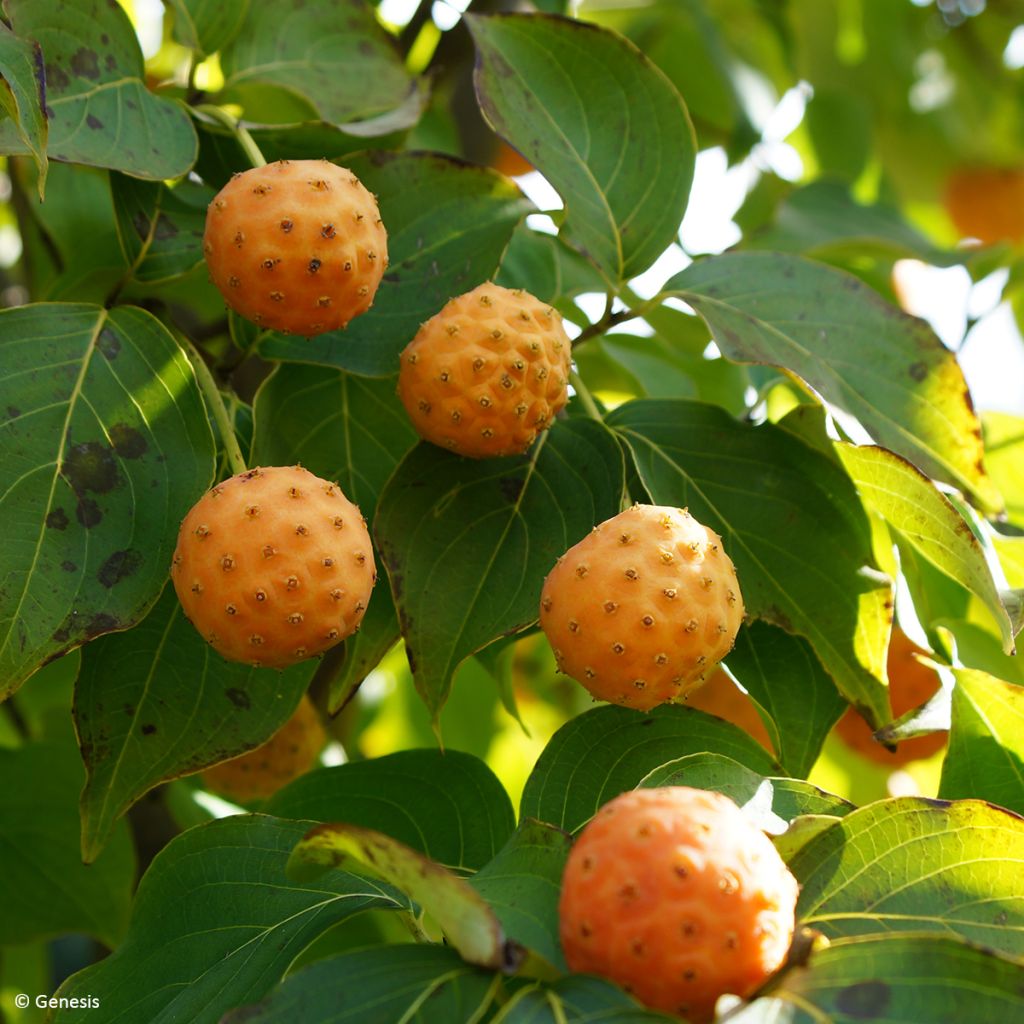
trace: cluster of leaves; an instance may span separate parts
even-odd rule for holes
[[[611,985],[564,974],[557,938],[556,890],[570,838],[602,802],[635,785],[688,784],[727,792],[772,833],[801,884],[800,921],[833,941],[804,951],[736,1020],[810,1020],[919,1019],[924,1006],[967,1019],[1010,1019],[1019,1008],[1024,925],[1013,869],[1024,847],[1024,673],[1012,656],[1024,589],[1024,422],[1009,416],[979,421],[955,356],[926,325],[894,306],[888,272],[907,255],[985,275],[1010,253],[954,251],[917,231],[887,202],[858,202],[849,186],[882,162],[885,194],[897,201],[913,161],[944,170],[963,131],[1023,153],[1001,115],[1017,86],[995,69],[1013,21],[997,13],[950,30],[935,11],[885,2],[663,3],[598,12],[587,22],[545,14],[471,14],[437,43],[434,93],[412,71],[430,34],[428,4],[396,43],[364,0],[172,0],[174,52],[191,54],[189,79],[152,88],[131,22],[113,0],[5,0],[0,37],[0,152],[7,153],[23,254],[14,283],[33,301],[0,313],[0,517],[10,527],[0,562],[0,691],[11,748],[0,750],[0,943],[20,945],[78,929],[114,951],[64,984],[61,995],[99,997],[100,1008],[55,1010],[53,1021],[336,1019],[452,1021],[656,1020]],[[309,773],[253,814],[210,820],[173,787],[158,791],[177,835],[153,859],[137,888],[125,812],[144,838],[149,791],[257,746],[285,721],[308,687],[335,713],[398,642],[431,720],[437,724],[461,665],[495,676],[511,706],[508,663],[535,623],[541,582],[559,554],[631,500],[684,506],[720,534],[740,573],[749,620],[728,663],[764,713],[775,755],[720,719],[678,706],[647,715],[605,706],[570,719],[551,739],[529,777],[517,818],[502,783],[469,753],[413,750]],[[325,661],[280,673],[224,663],[183,618],[166,576],[180,517],[226,467],[209,419],[223,401],[251,465],[298,463],[339,482],[371,522],[382,575],[361,632]],[[247,157],[224,109],[243,109],[247,131],[269,158],[326,156],[348,165],[378,196],[392,260],[372,311],[343,331],[311,339],[279,336],[227,316],[201,265],[205,203]],[[393,392],[398,352],[445,300],[491,278],[555,304],[579,330],[575,400],[527,456],[476,464],[417,441]],[[745,238],[733,251],[696,260],[645,301],[632,282],[677,243],[699,148],[722,142],[737,159],[758,142],[742,72],[753,66],[782,90],[803,77],[816,88],[805,126],[817,167],[838,177],[795,188],[765,174],[738,216]],[[950,727],[939,802],[905,798],[855,807],[804,782],[847,702],[890,740]],[[950,678],[935,701],[891,723],[884,665],[898,579]],[[447,154],[481,155],[455,139],[481,117],[548,179],[564,201],[552,236],[523,222],[535,207],[501,173]],[[990,74],[929,115],[911,108],[913,59],[932,47],[957,75],[983,52]],[[574,299],[599,291],[607,312],[590,323]],[[474,113],[458,120],[471,88],[460,74],[475,54]]]

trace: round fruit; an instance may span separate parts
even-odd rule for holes
[[[309,336],[346,327],[349,321],[369,309],[388,263],[387,238],[374,197],[351,171],[324,160],[280,161],[235,175],[208,207],[203,245],[211,278],[232,309],[262,327]]]
[[[773,745],[766,727],[751,698],[737,686],[723,669],[719,668],[712,673],[706,682],[685,697],[687,705],[714,715],[739,727],[769,751],[773,753]]]
[[[791,944],[798,886],[767,836],[748,821],[732,800],[718,793],[681,787],[628,791],[602,807],[576,840],[565,866],[559,907],[561,943],[570,970],[601,975],[623,986],[648,1007],[680,1014],[695,1024],[712,1020],[716,1001],[724,992],[746,997],[782,965]]]
[[[916,646],[898,627],[893,627],[887,658],[890,703],[894,719],[928,701],[941,688],[941,681],[935,671],[918,661],[916,655],[928,656],[928,652]],[[851,706],[846,711],[835,726],[836,735],[852,750],[874,762],[891,767],[899,767],[911,761],[929,757],[943,748],[947,741],[947,732],[941,731],[902,741],[895,752],[891,752],[874,740],[871,728]]]
[[[195,504],[182,523],[170,573],[185,614],[201,634],[224,658],[250,664],[283,668],[326,651],[353,633],[361,623],[376,577],[371,541],[359,509],[333,484],[297,466],[252,469],[216,485]]]
[[[556,311],[522,290],[512,291],[488,282],[452,300],[423,326],[401,355],[398,393],[417,432],[426,440],[462,455],[477,458],[517,454],[525,451],[567,403],[571,345]]]
[[[1024,241],[1024,168],[1007,168],[976,167],[960,169],[950,176],[945,193],[945,206],[962,237],[976,238],[985,243],[1004,241],[1019,242]]]
[[[559,669],[582,683],[595,698],[643,710],[684,696],[698,686],[731,649],[743,617],[743,603],[735,571],[718,534],[697,522],[686,510],[660,506],[636,505],[601,524],[562,557],[543,583],[539,621],[552,646]]]
[[[203,784],[211,791],[237,803],[243,804],[266,799],[289,782],[313,768],[326,741],[326,736],[316,711],[309,698],[304,695],[294,714],[269,740],[259,747],[231,760],[218,764],[202,773]]]

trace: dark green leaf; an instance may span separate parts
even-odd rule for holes
[[[133,1024],[142,1020],[152,1024],[216,1024],[229,1009],[262,996],[282,977],[297,954],[328,927],[368,907],[410,909],[395,892],[362,877],[336,872],[298,888],[287,883],[285,862],[308,825],[261,815],[224,818],[192,829],[175,838],[157,856],[139,885],[127,938],[110,957],[72,976],[60,987],[61,997],[97,997],[100,1007],[57,1010],[50,1019],[57,1024]]]
[[[240,29],[250,6],[250,0],[170,0],[170,6],[175,13],[174,38],[184,46],[197,51],[201,55],[211,54],[220,50],[231,41]]]
[[[145,87],[143,58],[131,22],[121,5],[100,0],[8,0],[3,4],[12,27],[19,37],[32,40],[40,45],[46,73],[46,105],[49,118],[48,152],[51,159],[111,168],[148,180],[171,179],[185,174],[193,164],[197,150],[196,134],[183,107],[174,101],[155,96]],[[0,125],[0,153],[24,152],[25,146],[14,123]]]
[[[391,945],[362,949],[313,964],[292,975],[260,1005],[244,1007],[226,1015],[220,1024],[278,1024],[289,1019],[304,1024],[395,1024],[400,1021],[410,1024],[458,1024],[481,1020],[494,997],[499,976],[464,963],[455,951],[441,946]]]
[[[389,576],[417,687],[435,718],[444,704],[455,669],[463,659],[503,635],[518,632],[537,619],[541,585],[558,557],[595,525],[619,511],[623,487],[621,455],[611,434],[592,420],[555,423],[527,456],[479,461],[461,459],[433,445],[421,444],[406,457],[383,492],[374,531]]]
[[[956,683],[952,696],[952,724],[949,750],[943,762],[940,796],[950,799],[972,797],[986,800],[1024,815],[1024,688],[975,670],[961,669],[955,671]]]
[[[13,691],[40,664],[99,635],[130,626],[144,614],[165,583],[180,520],[212,480],[214,449],[205,410],[189,361],[165,328],[145,311],[125,306],[108,311],[93,306],[45,304],[0,311],[3,359],[0,386],[0,509],[9,529],[0,576],[0,697]]]
[[[380,831],[451,869],[478,870],[495,856],[514,831],[515,816],[507,793],[488,767],[474,756],[454,750],[405,750],[382,757],[316,770],[296,779],[267,802],[266,811],[281,817],[327,822],[340,821]]]
[[[781,253],[731,253],[700,260],[672,279],[665,288],[694,307],[708,323],[721,350],[731,359],[782,367],[798,375],[829,402],[856,417],[877,442],[912,461],[930,475],[963,489],[990,512],[1001,508],[1001,498],[984,471],[979,429],[960,366],[927,324],[882,301],[877,294],[851,275],[799,257]]]
[[[668,78],[625,38],[594,25],[553,16],[506,14],[467,18],[477,49],[476,87],[478,100],[488,122],[544,175],[561,195],[566,205],[564,237],[595,264],[613,284],[645,270],[675,238],[688,201],[697,146],[685,104]]]
[[[819,929],[831,938],[900,931],[952,933],[1015,957],[1024,952],[1024,907],[1020,898],[1019,870],[1024,851],[1024,822],[1020,817],[977,800],[953,802],[915,798],[901,798],[876,802],[853,812],[804,846],[788,864],[802,886],[796,914],[804,925]]]
[[[735,647],[727,659],[730,670],[754,699],[773,719],[767,726],[781,763],[794,778],[806,778],[817,759],[826,737],[847,706],[807,641],[762,622],[755,622],[740,631]]]
[[[502,1024],[669,1024],[680,1020],[641,1007],[621,989],[603,979],[571,974],[552,985],[536,985],[521,989],[506,1005],[500,1019]]]
[[[777,773],[779,768],[764,748],[736,726],[694,709],[667,704],[646,714],[614,706],[601,706],[571,720],[557,731],[537,762],[524,788],[520,811],[521,818],[533,818],[576,833],[602,805],[623,792],[636,788],[652,773],[688,755],[708,752],[720,753],[767,777]]]
[[[85,649],[75,695],[74,718],[89,778],[81,796],[82,848],[86,860],[92,860],[105,843],[112,825],[131,805],[154,786],[246,752],[262,744],[290,718],[309,682],[316,662],[308,661],[282,672],[229,662],[214,652],[185,617],[173,588],[167,585],[160,601],[136,629],[101,639]]]
[[[607,419],[630,446],[643,484],[656,503],[688,507],[696,518],[722,535],[724,548],[737,567],[747,613],[805,637],[840,689],[880,726],[890,716],[883,669],[890,616],[890,583],[873,569],[869,525],[849,478],[830,460],[777,426],[740,424],[715,407],[690,402],[645,400],[626,403]]]
[[[13,123],[14,128],[27,150],[32,156],[38,168],[37,186],[40,200],[44,197],[47,168],[46,150],[49,125],[44,107],[45,93],[42,52],[38,42],[19,38],[4,25],[0,25],[0,105]]]
[[[379,152],[346,160],[346,164],[378,198],[382,219],[388,232],[389,266],[371,311],[352,322],[346,330],[307,339],[269,334],[261,345],[261,353],[268,358],[333,365],[372,377],[397,374],[399,354],[425,320],[437,313],[450,298],[468,291],[492,276],[518,220],[533,208],[514,185],[494,172],[438,155]]]

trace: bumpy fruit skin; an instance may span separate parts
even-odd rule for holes
[[[916,646],[898,627],[893,627],[887,658],[890,703],[894,719],[928,701],[940,689],[941,683],[936,672],[919,662],[914,655],[928,655],[926,651]],[[851,706],[835,725],[835,733],[848,747],[869,760],[895,769],[911,761],[929,757],[943,748],[947,741],[947,733],[942,731],[902,741],[895,752],[891,752],[874,740],[871,728]]]
[[[252,469],[216,485],[196,503],[182,522],[170,572],[184,612],[203,637],[227,659],[255,665],[283,668],[326,651],[353,633],[363,618],[376,577],[370,537],[358,508],[334,485],[297,466]]]
[[[440,312],[424,324],[401,355],[398,393],[418,434],[424,439],[462,455],[477,458],[518,454],[526,450],[567,403],[571,345],[558,312],[522,290],[512,291],[488,282],[450,301]]]
[[[216,196],[208,208],[203,245],[210,276],[232,310],[263,327],[309,337],[345,327],[353,318],[369,310],[388,262],[387,237],[375,199],[352,172],[323,160],[280,161],[236,175]]]
[[[326,741],[326,735],[313,704],[304,695],[298,707],[290,719],[263,745],[236,758],[219,764],[202,773],[203,784],[211,791],[237,803],[244,804],[267,799],[289,782],[313,768]]]
[[[681,1014],[694,1024],[712,1020],[716,999],[726,992],[746,997],[783,964],[792,940],[798,884],[767,837],[749,822],[731,800],[718,793],[679,787],[630,791],[605,804],[582,832],[571,850],[564,872],[559,908],[561,944],[571,971],[598,974],[620,984],[650,1008]]]
[[[714,715],[735,725],[747,733],[770,752],[774,753],[772,742],[766,727],[751,698],[738,687],[721,667],[712,673],[704,684],[686,696],[687,705]]]
[[[684,696],[699,685],[731,649],[743,617],[743,602],[733,563],[723,550],[720,536],[696,521],[686,510],[660,506],[636,505],[601,524],[561,557],[545,581],[541,594],[540,623],[551,644],[559,669],[582,683],[595,698],[643,710]]]
[[[969,167],[960,169],[951,175],[946,187],[945,206],[961,236],[977,238],[985,244],[1003,241],[1024,242],[1024,168]]]

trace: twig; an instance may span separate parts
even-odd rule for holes
[[[253,167],[260,167],[265,166],[267,162],[255,141],[247,129],[237,120],[220,107],[212,104],[200,104],[193,109],[207,116],[227,129],[237,141],[246,154]]]
[[[576,371],[570,371],[570,381],[588,415],[594,419],[599,421],[603,421],[603,416],[594,399],[587,388],[582,379]]]
[[[610,312],[611,302],[609,301],[604,314],[600,319],[583,330],[573,341],[574,348],[592,338],[605,333],[611,328],[627,321],[643,317],[647,312],[661,304],[663,297],[659,294],[633,308],[621,310],[614,313]]]

